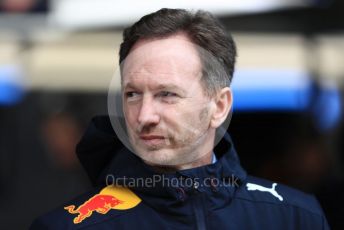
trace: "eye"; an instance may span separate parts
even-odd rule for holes
[[[139,95],[139,93],[135,92],[126,92],[125,94],[127,98],[130,98],[135,97]]]
[[[166,91],[163,91],[159,93],[158,96],[163,97],[174,97],[179,96],[175,93]]]
[[[177,94],[172,92],[166,91],[163,91],[159,92],[156,96],[157,98],[163,102],[170,104],[177,103],[180,98],[181,97]]]
[[[133,91],[129,91],[125,93],[125,98],[129,101],[134,101],[139,99],[141,95],[140,93]]]

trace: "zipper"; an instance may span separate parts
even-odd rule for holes
[[[199,230],[206,230],[206,222],[204,210],[203,205],[203,194],[198,191],[197,192],[197,188],[195,188],[195,194],[192,201],[193,209],[195,217],[196,223],[196,229]]]

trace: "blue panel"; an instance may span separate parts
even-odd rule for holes
[[[232,86],[233,94],[233,110],[241,112],[267,111],[274,112],[274,111],[311,112],[317,126],[321,130],[326,130],[334,127],[340,121],[341,115],[341,99],[337,88],[333,87],[329,88],[321,85],[316,85],[307,74],[300,72],[288,70],[260,70],[241,70],[236,73]]]
[[[24,90],[21,84],[22,78],[23,77],[19,67],[16,65],[2,65],[4,66],[0,66],[0,105],[10,105],[18,103],[22,98],[24,94]]]
[[[243,111],[262,110],[291,110],[296,111],[305,109],[309,103],[310,99],[310,91],[306,90],[279,90],[267,89],[265,90],[261,89],[241,90],[237,90],[233,89],[233,98],[234,105],[233,107],[234,111]]]
[[[286,69],[246,69],[237,71],[234,77],[232,86],[234,105],[234,110],[240,111],[263,110],[294,110],[292,111],[302,110],[306,108],[310,102],[311,92],[311,82],[309,77],[306,73],[298,71],[294,71]]]
[[[335,88],[331,88],[329,89],[324,89],[320,91],[318,96],[316,105],[314,106],[313,115],[317,123],[319,129],[321,130],[325,130],[330,129],[335,127],[338,122],[341,118],[341,104],[340,95],[337,89]]]
[[[23,89],[19,87],[16,85],[8,83],[0,82],[0,105],[10,105],[18,103],[22,98],[24,94]]]

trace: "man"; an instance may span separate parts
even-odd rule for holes
[[[233,100],[229,86],[233,75],[236,52],[235,44],[230,36],[213,16],[208,13],[200,11],[194,14],[184,10],[174,9],[163,9],[145,16],[124,32],[124,39],[120,51],[122,99],[126,133],[113,132],[109,118],[103,117],[96,117],[77,148],[78,155],[96,188],[35,221],[31,229],[228,229],[329,229],[326,220],[317,202],[313,197],[279,184],[248,176],[241,166],[228,134],[217,144],[217,134],[230,114]],[[130,145],[124,145],[118,140],[127,135]]]

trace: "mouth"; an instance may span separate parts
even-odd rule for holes
[[[143,135],[139,136],[141,141],[146,145],[150,146],[155,145],[153,146],[164,144],[166,143],[166,138],[164,136],[154,135]]]

